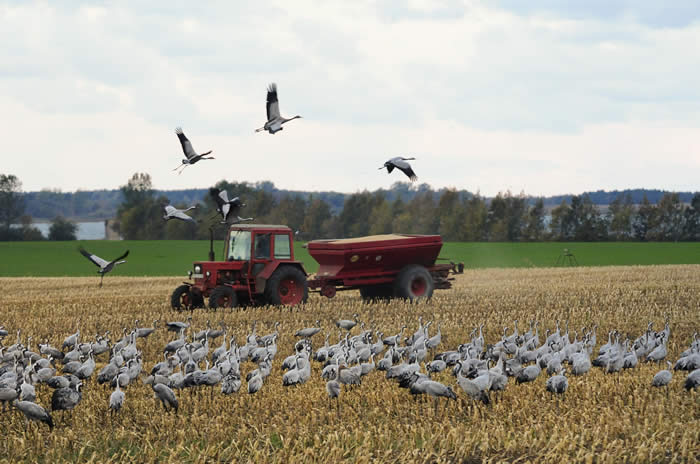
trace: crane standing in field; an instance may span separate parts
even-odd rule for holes
[[[107,261],[95,255],[88,252],[84,248],[80,247],[79,250],[80,253],[100,268],[97,272],[101,275],[100,283],[100,287],[102,286],[104,275],[109,272],[113,270],[116,265],[121,264],[127,262],[123,259],[129,255],[129,249],[122,255],[118,257],[111,261]]]
[[[415,160],[414,156],[410,158],[400,157],[395,157],[385,162],[383,166],[378,169],[380,170],[386,168],[389,174],[392,172],[395,167],[400,170],[414,183],[418,178],[407,161],[410,160]]]
[[[290,121],[299,118],[303,118],[299,114],[291,118],[285,118],[280,115],[279,104],[277,92],[277,87],[275,83],[271,83],[268,88],[267,93],[266,112],[267,110],[267,121],[264,126],[255,130],[255,132],[259,132],[265,130],[272,134],[283,130],[282,125]]]
[[[190,141],[185,135],[180,127],[176,127],[175,131],[181,144],[184,153],[187,158],[182,160],[182,165],[175,168],[173,171],[180,169],[179,173],[180,175],[186,166],[192,165],[203,159],[214,159],[214,157],[205,157],[213,152],[211,150],[201,154],[196,153]]]

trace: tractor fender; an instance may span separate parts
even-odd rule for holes
[[[260,294],[264,293],[267,281],[274,272],[280,267],[285,266],[289,266],[297,268],[308,277],[308,274],[305,270],[301,262],[296,261],[288,262],[271,261],[255,276],[255,285],[256,293]]]

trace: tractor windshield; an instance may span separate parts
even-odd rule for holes
[[[231,261],[234,260],[250,260],[251,244],[251,231],[236,230],[230,231],[227,260]]]

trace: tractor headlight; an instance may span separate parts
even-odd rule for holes
[[[206,277],[209,278],[211,275],[210,271],[207,271],[206,273]]]
[[[194,269],[194,273],[199,274],[200,274],[202,270],[200,265],[195,265]]]
[[[189,271],[188,272],[188,278],[191,279],[193,274],[193,271],[191,270]]]

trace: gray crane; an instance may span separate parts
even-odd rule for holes
[[[277,92],[277,87],[275,83],[271,83],[268,87],[267,92],[266,106],[267,120],[263,127],[256,129],[255,132],[268,131],[271,135],[284,129],[282,125],[290,121],[299,118],[303,118],[299,114],[291,118],[285,118],[280,115],[279,102]]]
[[[154,320],[153,323],[153,327],[145,327],[141,328],[137,327],[135,330],[135,333],[136,337],[141,338],[145,338],[152,334],[157,328],[157,323],[158,325],[159,320]],[[139,320],[136,320],[137,326],[138,324]]]
[[[241,378],[239,372],[231,372],[223,378],[221,385],[221,390],[222,394],[226,395],[238,392],[241,386]]]
[[[18,389],[14,388],[6,387],[0,387],[0,400],[3,404],[3,410],[7,410],[8,403],[11,403],[19,397],[19,393]]]
[[[562,368],[559,372],[559,374],[553,376],[547,379],[546,386],[547,391],[552,393],[561,394],[565,393],[568,388],[568,380],[565,375],[565,369]]]
[[[689,391],[696,388],[700,385],[700,369],[696,369],[690,373],[687,377],[685,381],[684,388]]]
[[[190,324],[192,320],[192,316],[188,316],[186,320],[186,322],[176,321],[167,322],[166,325],[167,330],[175,332],[180,332],[181,330],[185,330],[190,327]]]
[[[346,320],[342,319],[336,321],[336,326],[339,328],[349,331],[357,325],[358,321],[358,314],[353,314],[353,320]]]
[[[659,362],[663,360],[667,355],[667,347],[666,345],[667,341],[666,337],[665,332],[662,332],[660,339],[660,344],[653,349],[646,357],[646,361],[652,361]]]
[[[539,376],[541,372],[541,368],[536,364],[535,365],[531,365],[521,369],[516,376],[516,383],[522,383],[531,382],[535,380]]]
[[[78,342],[79,342],[80,334],[80,330],[78,329],[75,333],[66,337],[62,345],[62,350],[65,348],[73,349]]]
[[[461,361],[458,365],[457,378],[457,383],[468,396],[473,399],[487,405],[490,404],[490,398],[488,393],[491,387],[491,377],[487,371],[479,375],[473,380],[467,378],[462,375],[462,365]]]
[[[190,216],[185,213],[188,211],[194,209],[198,206],[195,205],[183,210],[182,209],[178,209],[171,205],[165,205],[164,208],[165,213],[163,217],[164,221],[168,221],[172,219],[176,219],[182,221],[191,223],[196,225],[196,220]]]
[[[257,392],[262,388],[263,382],[262,373],[258,370],[256,370],[256,374],[251,377],[248,381],[248,393],[253,394]]]
[[[389,174],[396,168],[400,170],[414,183],[418,178],[407,161],[411,160],[415,160],[414,156],[409,158],[403,157],[395,157],[385,162],[383,166],[378,169],[380,170],[386,168]]]
[[[83,248],[79,246],[79,252],[89,260],[95,264],[100,269],[97,271],[101,277],[99,286],[101,287],[103,282],[104,275],[109,272],[113,270],[116,265],[125,263],[126,262],[125,258],[129,255],[129,250],[120,256],[110,261],[107,261],[95,255],[90,253]]]
[[[669,384],[672,378],[671,365],[672,365],[670,361],[667,362],[668,369],[659,371],[655,375],[652,380],[652,386],[661,387],[665,386]]]
[[[122,407],[125,399],[125,394],[120,388],[119,383],[115,377],[116,388],[110,396],[109,405],[112,414],[116,414]]]
[[[320,320],[317,320],[315,324],[316,324],[316,327],[306,328],[298,330],[295,334],[296,337],[309,338],[313,337],[315,335],[321,331],[320,324]]]
[[[82,382],[78,382],[77,384],[55,390],[52,396],[51,407],[52,411],[68,411],[74,409],[80,402],[82,398],[82,391],[81,393]]]
[[[329,401],[336,398],[338,409],[339,407],[339,396],[341,392],[341,386],[338,380],[338,368],[334,372],[333,376],[326,384],[326,390],[329,397]]]
[[[164,409],[169,410],[167,409],[174,410],[176,415],[178,411],[178,401],[172,389],[166,385],[159,383],[152,386],[155,396],[163,405]]]
[[[48,425],[49,429],[52,430],[54,425],[52,418],[48,411],[40,405],[30,401],[15,401],[13,404],[17,409],[21,411],[28,420],[42,422]]]
[[[182,164],[174,169],[173,171],[180,169],[179,174],[189,165],[192,165],[201,160],[206,159],[214,159],[214,157],[209,157],[205,156],[212,153],[212,150],[199,154],[194,150],[192,145],[188,138],[185,135],[180,127],[176,127],[175,132],[178,137],[184,154],[186,158],[182,160]]]

